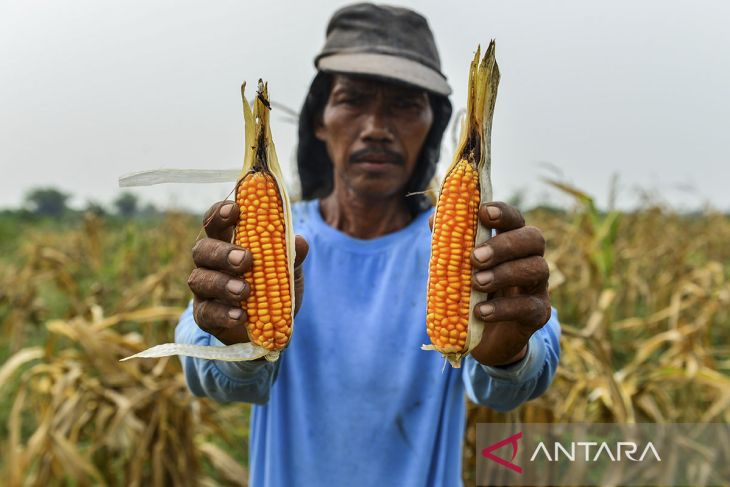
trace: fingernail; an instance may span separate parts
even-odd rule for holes
[[[228,260],[232,265],[236,266],[241,264],[245,256],[245,251],[241,250],[234,250],[230,251],[228,256]]]
[[[476,259],[480,262],[484,263],[492,257],[493,253],[491,246],[487,245],[479,247],[474,250],[474,255]]]
[[[228,315],[230,319],[236,320],[240,319],[240,318],[242,314],[242,310],[239,308],[232,308],[228,311]]]
[[[240,280],[232,279],[231,278],[226,285],[226,289],[233,294],[239,294],[243,291],[244,287],[244,282]]]
[[[490,304],[484,304],[480,306],[480,312],[482,316],[482,317],[486,317],[490,315],[494,312],[494,305]]]
[[[492,282],[494,277],[494,276],[493,272],[489,271],[482,271],[484,272],[480,272],[476,273],[476,279],[478,283],[482,285],[486,285]]]
[[[500,208],[493,206],[488,206],[486,210],[489,216],[490,220],[496,220],[500,218],[502,213]]]
[[[219,213],[221,217],[226,218],[231,214],[232,209],[233,205],[232,203],[229,203],[224,205],[219,209]]]

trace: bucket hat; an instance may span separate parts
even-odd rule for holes
[[[315,68],[325,72],[364,75],[400,82],[422,88],[436,94],[448,96],[452,91],[445,76],[441,71],[441,65],[433,34],[425,17],[406,8],[368,3],[360,3],[343,7],[334,13],[327,27],[325,45],[315,59]]]

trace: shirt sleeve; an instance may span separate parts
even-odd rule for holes
[[[223,361],[199,359],[185,356],[180,357],[187,385],[193,394],[200,397],[205,396],[212,398],[219,402],[243,402],[261,404],[268,402],[270,390],[276,378],[280,364],[283,358],[283,353],[276,362],[258,361],[227,362]],[[224,346],[221,342],[211,335],[199,328],[194,319],[192,311],[192,302],[182,315],[175,330],[175,343],[181,343],[208,346]]]
[[[546,391],[555,376],[560,356],[560,326],[557,316],[557,312],[553,307],[550,319],[543,327],[533,334],[529,341],[527,354],[521,361],[506,367],[493,367],[482,365],[469,354],[464,360],[462,376],[467,396],[471,401],[479,405],[486,406],[501,412],[507,412],[527,401],[538,397]]]

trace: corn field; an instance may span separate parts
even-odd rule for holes
[[[172,340],[175,322],[190,298],[185,280],[192,266],[190,250],[201,226],[198,218],[170,212],[162,221],[112,220],[87,214],[81,222],[63,226],[47,222],[18,225],[0,243],[0,477],[5,485],[242,485],[247,477],[248,404],[221,405],[191,396],[185,385],[178,359],[117,361],[155,344]],[[730,412],[730,218],[710,211],[688,217],[656,206],[632,213],[598,212],[589,196],[563,185],[576,199],[575,208],[567,213],[538,208],[526,214],[528,223],[541,227],[547,237],[551,296],[563,326],[561,363],[555,382],[544,396],[507,415],[469,405],[466,440],[463,448],[465,485],[475,485],[475,422],[728,422]]]

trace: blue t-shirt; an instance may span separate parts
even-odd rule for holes
[[[526,358],[507,368],[485,367],[468,355],[458,370],[446,364],[439,353],[419,349],[429,342],[425,325],[427,277],[430,248],[429,211],[423,212],[402,230],[374,239],[360,241],[325,224],[316,200],[293,205],[294,231],[307,239],[310,249],[303,268],[305,283],[303,304],[295,320],[292,340],[277,362],[220,362],[182,357],[186,379],[192,393],[222,401],[253,402],[250,433],[250,486],[264,486],[456,486],[461,485],[461,454],[465,423],[465,393],[473,402],[505,412],[544,392],[552,381],[559,359],[559,326],[554,309],[550,321],[530,339]],[[221,345],[216,339],[198,328],[188,307],[176,329],[176,342]]]

